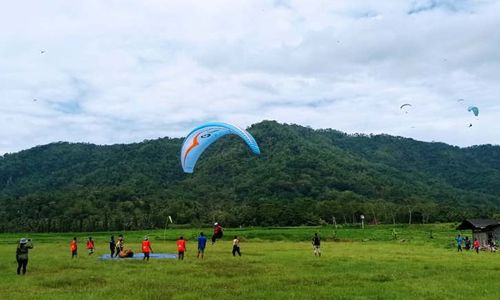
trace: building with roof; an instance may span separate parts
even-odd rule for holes
[[[472,237],[473,241],[476,237],[479,240],[482,247],[487,247],[489,240],[495,241],[500,240],[500,221],[491,219],[467,219],[462,222],[455,230],[472,230]]]

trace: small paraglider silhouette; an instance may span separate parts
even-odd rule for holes
[[[470,123],[468,127],[470,127],[468,128],[472,127],[472,123]]]
[[[47,51],[44,50],[40,50],[40,54],[43,54]]]
[[[402,110],[404,110],[405,114],[407,114],[409,110],[408,109],[412,107],[412,105],[408,103],[406,103],[400,106],[401,111]]]

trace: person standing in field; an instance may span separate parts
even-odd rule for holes
[[[72,258],[77,257],[77,239],[78,238],[74,237],[70,244],[70,250],[72,254]]]
[[[179,260],[183,260],[184,258],[184,253],[186,250],[186,242],[183,237],[182,235],[177,242],[178,258]]]
[[[109,243],[110,251],[110,255],[112,259],[113,257],[115,252],[116,244],[114,239],[114,235],[113,237],[112,235]]]
[[[204,253],[206,245],[207,239],[204,235],[204,234],[205,233],[201,232],[198,238],[198,247],[197,258],[199,258],[201,253],[201,257],[203,260],[204,256]]]
[[[93,242],[92,237],[89,237],[87,242],[86,247],[88,251],[88,254],[91,255],[94,253],[95,249],[94,240]]]
[[[115,252],[117,257],[121,251],[122,252],[124,248],[124,241],[123,236],[124,235],[120,234],[116,243],[116,247]]]
[[[478,255],[479,252],[480,246],[480,243],[478,239],[476,238],[475,238],[473,243],[473,247]]]
[[[457,252],[462,252],[462,245],[463,239],[459,233],[458,235],[455,239],[457,244]]]
[[[240,241],[238,237],[234,235],[233,244],[232,254],[234,257],[237,252],[240,257],[241,257],[240,246]]]
[[[21,238],[18,244],[16,251],[16,260],[18,264],[17,270],[17,274],[20,275],[21,273],[21,268],[22,270],[22,275],[25,275],[28,262],[28,250],[34,248],[32,244],[31,239]]]
[[[149,239],[146,235],[142,243],[142,249],[144,256],[143,260],[147,260],[149,261],[150,256],[150,252],[153,252]]]
[[[464,240],[465,246],[465,248],[468,252],[471,248],[471,241],[468,237],[467,235]]]
[[[318,233],[315,233],[313,238],[312,239],[312,243],[313,247],[314,255],[319,257],[321,256],[320,245],[321,241],[320,240],[320,236],[319,238]]]

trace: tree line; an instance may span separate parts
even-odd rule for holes
[[[296,125],[279,124],[273,121],[265,121],[248,128],[259,144],[262,151],[261,157],[252,156],[244,144],[236,137],[227,136],[211,146],[202,156],[193,174],[182,174],[178,156],[182,140],[166,138],[125,145],[100,146],[89,144],[54,143],[3,156],[0,160],[0,232],[21,231],[51,232],[56,231],[94,231],[163,228],[169,215],[179,224],[205,225],[217,221],[229,226],[285,226],[359,222],[363,214],[367,223],[421,223],[454,221],[474,217],[498,217],[500,210],[500,147],[488,145],[465,148],[455,147],[440,143],[427,143],[404,138],[385,135],[350,135],[333,130],[316,130]]]

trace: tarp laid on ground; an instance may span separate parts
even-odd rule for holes
[[[134,253],[134,256],[129,258],[125,258],[115,257],[111,258],[110,254],[106,254],[99,257],[102,260],[122,260],[139,259],[143,259],[145,254],[141,253]],[[150,256],[151,259],[176,259],[177,255],[176,254],[156,253],[151,253]]]

